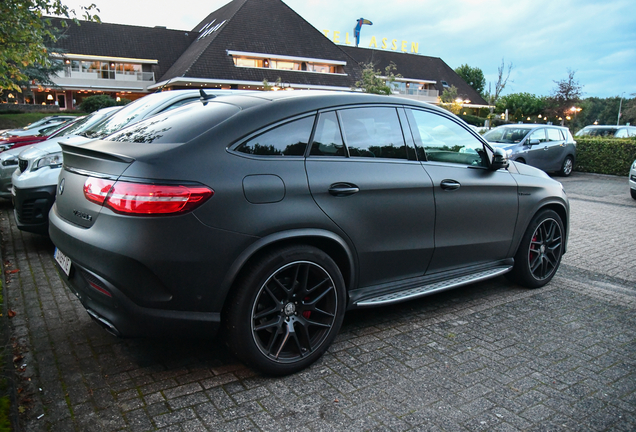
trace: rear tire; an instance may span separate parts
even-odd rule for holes
[[[337,334],[342,323],[346,306],[345,284],[339,269],[333,260],[321,250],[310,246],[299,245],[281,248],[268,252],[249,265],[235,285],[235,293],[229,303],[225,319],[227,345],[234,354],[247,364],[263,372],[274,375],[286,375],[302,370],[317,360],[327,349]]]
[[[538,288],[547,284],[557,271],[561,261],[565,237],[565,231],[560,217],[554,210],[545,209],[536,214],[530,223],[523,237],[516,254],[513,270],[509,275],[511,279],[520,285],[529,288]]]
[[[566,156],[566,157],[563,162],[561,168],[559,172],[559,175],[565,177],[570,176],[571,172],[572,174],[574,164],[572,156]]]

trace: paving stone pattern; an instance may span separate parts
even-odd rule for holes
[[[305,371],[285,378],[264,377],[243,366],[215,340],[117,340],[94,324],[57,275],[52,258],[53,244],[46,238],[17,231],[9,203],[0,203],[0,223],[5,280],[5,300],[16,315],[10,319],[19,399],[26,412],[20,415],[22,431],[239,431],[421,430],[426,431],[632,431],[636,429],[636,273],[633,256],[636,227],[636,201],[620,198],[621,178],[576,174],[563,182],[566,190],[571,188],[572,222],[570,249],[557,276],[548,286],[537,290],[522,289],[501,278],[395,306],[347,313],[340,335],[323,359]]]

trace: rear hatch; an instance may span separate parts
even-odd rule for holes
[[[56,202],[57,214],[71,223],[87,228],[93,225],[103,206],[85,199],[84,188],[89,178],[116,181],[121,175],[135,160],[131,157],[107,153],[88,148],[66,144],[61,144],[63,153],[64,165],[58,181]]]
[[[56,210],[59,217],[82,227],[92,227],[105,206],[115,213],[131,216],[156,216],[177,215],[191,210],[209,198],[213,192],[210,188],[191,180],[193,174],[184,160],[200,157],[188,150],[188,142],[214,128],[240,110],[236,105],[211,102],[206,104],[194,104],[156,115],[121,130],[102,140],[95,140],[79,145],[61,143],[64,163],[58,182]]]

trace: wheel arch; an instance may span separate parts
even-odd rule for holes
[[[286,246],[302,244],[315,247],[323,251],[333,259],[342,274],[347,292],[356,284],[356,260],[352,248],[340,236],[328,231],[317,229],[299,229],[275,233],[259,239],[243,251],[230,267],[220,288],[225,304],[232,290],[232,287],[240,275],[242,270],[261,255],[274,249]]]
[[[569,227],[568,208],[567,204],[560,201],[548,201],[540,204],[535,210],[527,219],[522,227],[518,231],[511,249],[509,253],[512,257],[516,254],[522,239],[522,237],[534,217],[540,212],[547,209],[555,211],[561,219],[565,232],[565,239],[563,253],[567,252],[567,240],[569,236]]]

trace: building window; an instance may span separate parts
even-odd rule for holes
[[[299,60],[298,61],[286,59],[248,57],[246,56],[239,56],[233,55],[233,62],[236,67],[267,68],[281,70],[317,72],[319,73],[344,74],[343,66],[339,65],[332,65],[321,63],[316,63]]]

